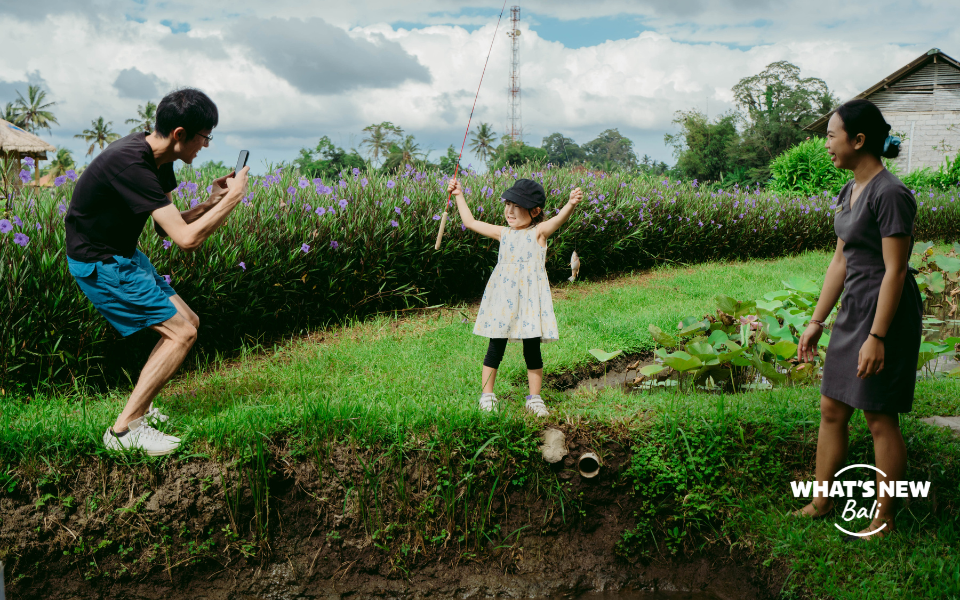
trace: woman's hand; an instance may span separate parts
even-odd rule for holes
[[[884,343],[872,336],[868,336],[861,348],[858,357],[858,369],[857,376],[863,380],[882,371],[884,367]]]
[[[571,207],[574,207],[582,200],[583,194],[580,188],[577,188],[571,191],[568,203]]]
[[[448,184],[447,190],[448,194],[452,194],[456,196],[463,196],[462,189],[460,183],[456,178],[452,178]]]
[[[819,340],[823,332],[823,327],[816,323],[810,323],[801,336],[798,345],[798,356],[801,362],[812,362],[817,356],[817,348]]]

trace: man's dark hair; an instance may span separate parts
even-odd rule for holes
[[[879,108],[869,100],[857,99],[842,104],[836,111],[842,121],[849,139],[854,140],[858,134],[863,134],[865,138],[863,149],[877,157],[896,158],[899,153],[899,145],[890,144],[884,152],[885,142],[891,128],[884,118]]]
[[[183,127],[187,135],[187,140],[191,139],[199,132],[217,127],[218,121],[218,111],[216,106],[208,96],[199,90],[191,88],[182,88],[167,94],[160,102],[156,111],[156,132],[163,137],[168,137],[177,127]]]

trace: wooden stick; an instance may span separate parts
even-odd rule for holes
[[[444,232],[447,219],[447,211],[445,210],[441,217],[441,221],[437,238],[435,246],[435,250],[439,250]]]

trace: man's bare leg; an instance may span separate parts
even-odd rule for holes
[[[150,327],[161,335],[161,339],[151,354],[142,371],[135,387],[123,411],[114,424],[114,431],[121,432],[127,429],[129,422],[144,415],[153,399],[181,365],[197,337],[197,328],[187,317],[191,317],[199,324],[199,319],[177,295],[170,299],[178,309],[178,314],[163,323]],[[187,310],[180,312],[180,304]]]

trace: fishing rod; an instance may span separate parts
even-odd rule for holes
[[[460,163],[472,120],[483,79],[496,36],[502,19],[506,4],[506,0],[504,2],[488,52],[470,115],[459,155],[455,167],[454,179],[456,179],[458,174]],[[441,217],[439,230],[435,246],[435,250],[439,250],[444,232],[446,223],[448,216],[448,209],[450,205],[452,196],[452,191],[448,193],[448,197],[444,207],[444,211]]]

